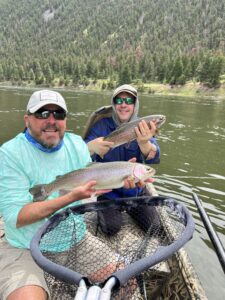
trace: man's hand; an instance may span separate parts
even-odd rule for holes
[[[138,127],[135,127],[135,132],[137,136],[137,142],[139,146],[142,145],[147,144],[152,137],[156,134],[156,127],[155,120],[151,121],[150,120],[149,127],[145,120],[142,120],[138,125]]]
[[[99,156],[103,158],[106,153],[111,149],[114,144],[113,142],[104,141],[104,139],[103,137],[99,137],[87,143],[90,154],[93,155],[95,153],[99,155]]]
[[[129,160],[127,161],[130,162],[135,163],[137,159],[135,158],[137,157],[134,157]]]
[[[137,187],[139,187],[144,188],[147,182],[151,183],[155,181],[154,180],[153,178],[150,178],[145,181],[140,180],[136,184],[133,178],[131,178],[129,177],[124,180],[124,185],[123,187],[127,189],[131,189]],[[131,162],[134,163],[136,162],[136,158],[134,158],[136,157],[132,158],[127,162]]]
[[[129,189],[135,188],[135,187],[139,188],[137,187],[144,188],[146,185],[146,183],[150,183],[154,182],[154,179],[152,178],[148,178],[148,179],[144,181],[140,180],[139,181],[135,183],[134,180],[135,179],[129,178],[128,178],[124,180],[124,188]]]
[[[137,142],[143,155],[148,159],[153,159],[155,156],[157,152],[157,147],[153,144],[150,141],[150,140],[156,133],[157,128],[156,127],[156,120],[150,121],[149,126],[150,124],[150,128],[144,120],[142,120],[135,129],[135,130],[137,137]]]
[[[89,198],[96,195],[100,195],[112,191],[108,189],[95,190],[96,181],[90,181],[82,185],[75,188],[71,191],[57,198],[46,201],[32,202],[25,205],[20,211],[18,215],[16,226],[18,228],[26,225],[31,224],[50,216],[58,210],[63,208],[68,205],[74,202],[84,199]]]
[[[83,185],[79,186],[75,188],[71,191],[71,194],[75,196],[75,199],[84,199],[92,197],[94,195],[99,195],[110,192],[112,190],[110,189],[100,189],[96,190],[95,187],[95,186],[97,182],[93,180],[92,180]]]

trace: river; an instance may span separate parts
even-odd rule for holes
[[[152,114],[165,114],[168,120],[163,126],[157,139],[161,149],[161,163],[156,166],[155,186],[160,194],[171,196],[183,203],[189,208],[195,220],[196,226],[194,237],[185,247],[195,267],[209,299],[221,300],[225,298],[224,274],[218,260],[209,238],[192,199],[192,192],[196,193],[202,201],[204,206],[221,241],[225,246],[225,164],[224,160],[225,148],[225,96],[220,98],[188,98],[173,96],[140,95],[140,116]],[[15,89],[0,88],[0,145],[24,129],[23,117],[28,99],[33,90]],[[68,130],[81,136],[89,114],[98,107],[110,104],[111,92],[82,92],[61,90],[68,104],[69,111]]]

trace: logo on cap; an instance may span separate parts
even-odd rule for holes
[[[40,96],[40,101],[44,101],[48,100],[58,102],[59,100],[56,93],[47,91],[41,91]]]

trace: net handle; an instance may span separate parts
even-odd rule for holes
[[[79,287],[75,296],[74,300],[110,300],[113,287],[116,285],[116,279],[113,277],[112,277],[108,280],[107,281],[102,289],[98,286],[91,286],[88,291],[86,284],[84,280],[81,280]]]

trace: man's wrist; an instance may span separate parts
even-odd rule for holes
[[[90,155],[93,155],[95,152],[93,148],[93,144],[92,141],[89,141],[87,144],[87,145]]]
[[[155,157],[157,150],[157,149],[156,145],[152,144],[151,143],[151,148],[149,152],[148,153],[147,158],[146,156],[146,160],[149,160]]]
[[[147,156],[151,148],[152,143],[151,145],[150,141],[147,142],[143,144],[140,144],[139,146],[141,150],[142,153],[146,156]]]

